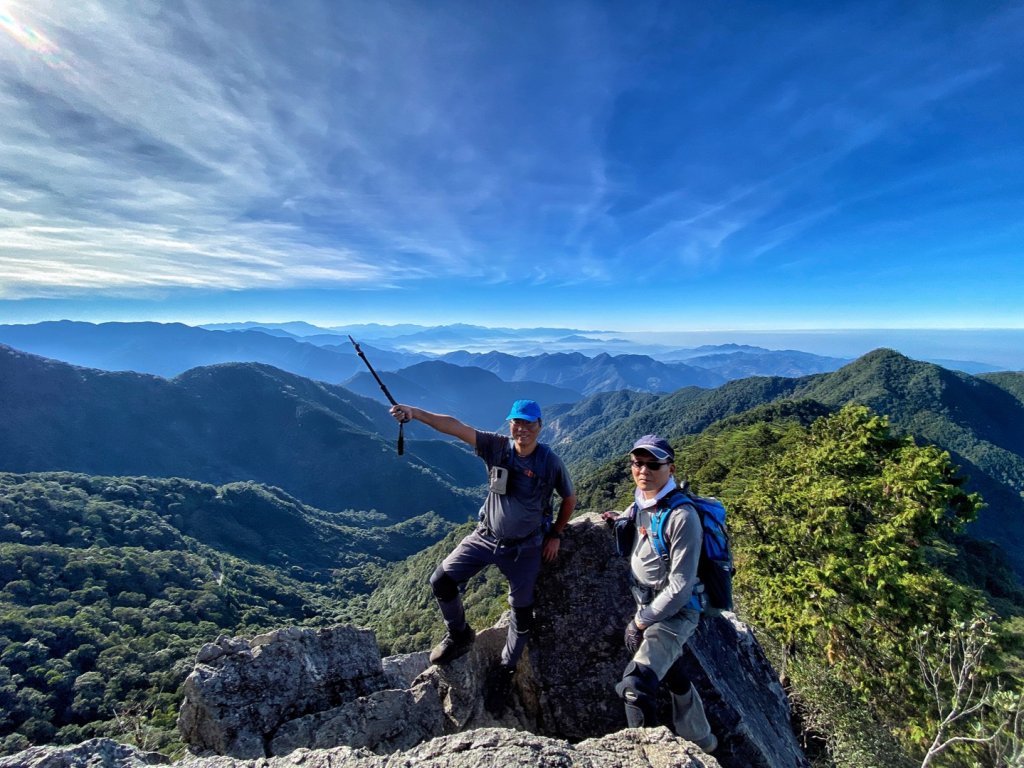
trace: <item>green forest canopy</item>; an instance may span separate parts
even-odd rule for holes
[[[280,491],[248,483],[219,487],[183,480],[103,478],[51,472],[38,475],[0,474],[0,707],[0,747],[6,754],[33,743],[74,743],[94,735],[113,735],[170,751],[180,747],[173,726],[183,680],[199,647],[222,633],[251,635],[284,624],[321,625],[345,621],[374,625],[386,652],[425,649],[441,629],[426,583],[429,572],[462,531],[421,552],[447,529],[440,519],[426,518],[383,530],[373,513],[328,514],[303,505]],[[1008,686],[1019,685],[1020,593],[1006,564],[976,563],[992,552],[965,539],[958,531],[976,512],[980,500],[966,492],[946,453],[891,434],[885,419],[857,406],[825,416],[819,406],[775,404],[721,421],[701,434],[677,439],[678,475],[689,477],[698,491],[727,501],[739,569],[736,581],[738,611],[759,629],[809,720],[829,726],[828,745],[864,743],[868,722],[890,734],[899,754],[915,754],[933,722],[908,644],[923,626],[940,627],[980,613],[998,617],[999,645],[984,673]],[[581,509],[623,508],[632,491],[624,460],[616,458],[578,479]],[[492,621],[505,609],[503,580],[491,572],[469,585],[467,605],[477,624]],[[833,680],[865,717],[856,729],[833,715],[812,684],[813,680]],[[275,536],[275,548],[258,547],[263,527],[283,520],[303,536]],[[383,564],[420,551],[396,567]],[[979,758],[963,748],[963,760]]]

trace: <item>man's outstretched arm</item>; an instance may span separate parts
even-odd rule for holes
[[[417,420],[438,431],[458,438],[475,449],[476,445],[476,429],[451,416],[433,413],[416,407],[396,403],[390,410],[391,414],[399,423]]]

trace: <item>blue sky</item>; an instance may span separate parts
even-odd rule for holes
[[[701,2],[403,2],[334,0],[195,2],[0,0],[0,323],[50,320],[306,321],[324,325],[364,322],[472,323],[518,327],[541,325],[631,330],[1024,327],[1024,4],[990,2],[852,3]]]

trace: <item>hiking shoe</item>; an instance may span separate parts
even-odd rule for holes
[[[469,625],[460,633],[453,633],[450,629],[438,644],[431,650],[429,658],[431,664],[444,665],[465,654],[471,647],[475,639],[475,631]]]
[[[503,664],[498,664],[489,672],[485,685],[485,692],[484,703],[486,710],[496,717],[500,717],[505,711],[511,691],[514,669],[508,667]]]
[[[714,752],[718,745],[717,739],[713,733],[709,732],[708,736],[699,741],[695,742],[699,748],[707,754]]]

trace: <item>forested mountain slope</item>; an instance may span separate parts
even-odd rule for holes
[[[1024,402],[1024,372],[1000,372],[998,373],[992,373],[980,374],[978,378],[991,383],[1008,392],[1022,402]]]
[[[994,381],[915,361],[888,350],[877,350],[834,373],[808,379],[794,391],[794,396],[810,398],[836,408],[850,401],[866,404],[879,413],[888,415],[896,432],[913,435],[950,451],[974,488],[983,494],[988,505],[972,528],[975,535],[998,541],[1011,556],[1019,572],[1024,573],[1024,465],[1024,403]]]
[[[443,535],[448,525],[433,515],[388,527],[378,514],[325,512],[305,505],[272,488],[245,483],[217,487],[189,480],[90,476],[66,473],[0,474],[0,712],[0,754],[46,742],[74,743],[100,733],[130,740],[135,727],[145,728],[161,747],[172,741],[181,685],[199,648],[221,634],[252,634],[289,624],[324,625],[346,619],[352,598],[367,591],[386,562],[414,553]]]
[[[1000,541],[1010,555],[1018,572],[1024,574],[1024,433],[1024,404],[1020,396],[1022,374],[992,374],[973,376],[917,361],[889,350],[877,350],[834,372],[795,379],[758,377],[734,381],[713,390],[686,389],[653,399],[638,411],[626,403],[605,403],[602,428],[588,422],[586,436],[572,428],[576,414],[594,406],[588,399],[556,414],[550,426],[557,436],[556,449],[582,469],[591,468],[602,461],[625,453],[636,436],[654,431],[672,438],[699,432],[716,420],[768,403],[790,400],[813,400],[835,410],[850,402],[863,404],[889,417],[896,433],[909,434],[950,451],[970,479],[970,486],[982,492],[988,505],[972,528],[975,535]]]
[[[778,377],[754,377],[726,383],[713,391],[689,386],[667,395],[653,395],[643,401],[632,398],[613,400],[588,398],[568,409],[560,409],[555,412],[549,426],[556,435],[556,447],[567,460],[589,468],[616,455],[624,455],[638,436],[653,432],[669,437],[699,432],[715,421],[791,394],[801,380]],[[581,418],[581,414],[593,414],[593,419]]]
[[[484,480],[478,460],[461,447],[435,440],[411,442],[405,456],[397,456],[394,443],[398,427],[382,405],[342,388],[314,381],[261,364],[227,364],[194,369],[170,380],[143,374],[104,372],[67,365],[0,346],[0,469],[19,472],[65,470],[96,474],[175,476],[215,483],[249,480],[278,486],[306,502],[327,510],[376,509],[395,522],[433,510],[458,523],[474,512],[478,500],[462,491]]]

